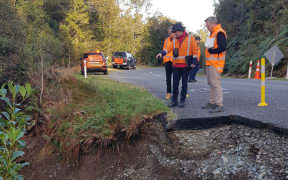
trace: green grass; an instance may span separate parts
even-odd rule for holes
[[[72,138],[82,141],[93,136],[102,139],[111,138],[115,125],[120,126],[120,128],[127,128],[147,116],[152,116],[158,113],[164,112],[168,112],[169,108],[165,104],[155,97],[150,94],[147,90],[135,87],[131,85],[114,81],[102,76],[89,76],[85,80],[83,76],[77,75],[75,80],[67,80],[62,86],[70,91],[71,97],[70,103],[61,109],[57,108],[52,110],[54,121],[51,121],[58,125],[57,130],[57,135],[64,138],[68,135]]]

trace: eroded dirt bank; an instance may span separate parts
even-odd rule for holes
[[[28,152],[29,160],[32,164],[23,171],[26,179],[56,179],[86,180],[103,179],[147,179],[151,180],[156,179],[232,179],[265,179],[273,180],[288,179],[288,137],[284,134],[277,134],[272,130],[260,128],[254,128],[239,124],[229,123],[224,124],[216,123],[218,127],[203,126],[195,125],[195,122],[187,120],[179,121],[171,127],[169,131],[164,128],[166,124],[163,120],[164,116],[160,116],[147,122],[141,127],[139,127],[139,136],[134,138],[132,142],[114,145],[101,153],[98,152],[82,155],[78,165],[62,161],[57,154],[51,152],[47,147],[41,138],[31,140],[28,144],[30,151]]]

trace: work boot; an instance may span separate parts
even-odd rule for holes
[[[176,101],[171,101],[171,103],[167,106],[171,108],[177,106],[178,106],[178,102]]]
[[[213,109],[208,112],[210,113],[215,113],[224,112],[224,106],[220,106],[216,105],[217,106]]]
[[[180,101],[179,107],[181,108],[185,107],[185,101]]]
[[[205,106],[202,106],[202,109],[215,109],[216,107],[216,105],[214,104],[212,104],[208,102]]]
[[[171,95],[172,97],[171,93],[167,93],[165,99],[167,100],[171,99]]]

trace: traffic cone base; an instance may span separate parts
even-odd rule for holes
[[[261,79],[260,74],[260,61],[258,60],[257,62],[256,71],[254,79]]]

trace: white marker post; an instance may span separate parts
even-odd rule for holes
[[[87,65],[86,67],[87,62],[88,61],[84,60],[84,77],[87,78]]]
[[[251,79],[252,67],[252,61],[250,61],[249,70],[248,75],[248,79]]]

